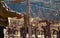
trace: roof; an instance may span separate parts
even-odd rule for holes
[[[23,17],[15,12],[7,11],[6,12],[5,7],[4,9],[1,3],[0,4],[1,4],[0,7],[0,24],[7,25],[8,23],[8,17],[15,17],[19,16],[21,18]]]

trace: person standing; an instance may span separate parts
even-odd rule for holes
[[[57,38],[60,38],[60,27],[58,26]]]
[[[5,28],[2,24],[0,27],[0,38],[4,38],[4,30]]]
[[[38,38],[37,29],[37,28],[36,26],[34,30],[35,32],[35,38]]]
[[[13,27],[8,27],[8,31],[7,29],[8,33],[8,38],[12,37],[13,38],[14,38],[13,32],[14,34],[13,30],[14,32]]]
[[[50,26],[51,22],[50,24],[47,20],[46,23],[47,25],[46,26],[42,26],[42,27],[44,31],[44,37],[47,38],[51,38]]]
[[[26,36],[28,32],[28,28],[26,26],[22,26],[24,27],[20,28],[20,34],[22,38],[26,38]]]

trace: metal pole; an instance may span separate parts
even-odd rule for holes
[[[26,0],[27,4],[27,8],[28,16],[28,28],[29,34],[29,38],[31,38],[31,27],[29,17],[30,19],[30,1],[28,0]]]

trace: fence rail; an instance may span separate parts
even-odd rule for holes
[[[21,38],[20,35],[14,35],[14,38]],[[38,35],[38,38],[44,38],[44,35]],[[57,38],[57,35],[51,35],[51,38]],[[8,35],[5,35],[5,38],[8,38]],[[35,35],[32,35],[32,38],[35,38]],[[28,38],[28,35],[25,37]],[[10,36],[10,38],[11,38],[11,37]]]

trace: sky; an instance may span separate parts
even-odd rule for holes
[[[37,13],[39,9],[39,6],[41,6],[42,5],[43,9],[48,9],[46,8],[47,5],[45,5],[43,3],[41,3],[41,5],[40,5],[40,2],[42,2],[43,0],[29,0],[34,3],[31,3],[31,6],[30,6],[33,11],[34,12],[36,13],[36,15],[39,15]],[[22,13],[22,12],[26,12],[26,4],[24,3],[23,4],[22,3],[20,4],[19,2],[18,4],[13,4],[13,5],[10,5],[9,2],[8,5],[9,7],[12,8],[12,10],[17,11]],[[52,14],[48,15],[48,17],[55,20],[60,19],[60,17],[56,18],[57,16],[55,17],[54,14],[56,14],[56,13],[53,13],[53,15]],[[42,16],[45,17],[47,13],[46,13],[43,11]],[[12,0],[5,0],[7,3],[8,1],[12,1]],[[44,0],[44,1],[47,1],[47,0]],[[37,4],[36,2],[38,2]],[[19,7],[17,8],[17,7]],[[48,0],[49,1],[49,0]],[[55,10],[55,9],[54,10]],[[48,11],[49,12],[49,11]],[[52,17],[53,16],[53,17]],[[56,18],[56,19],[55,18]]]

